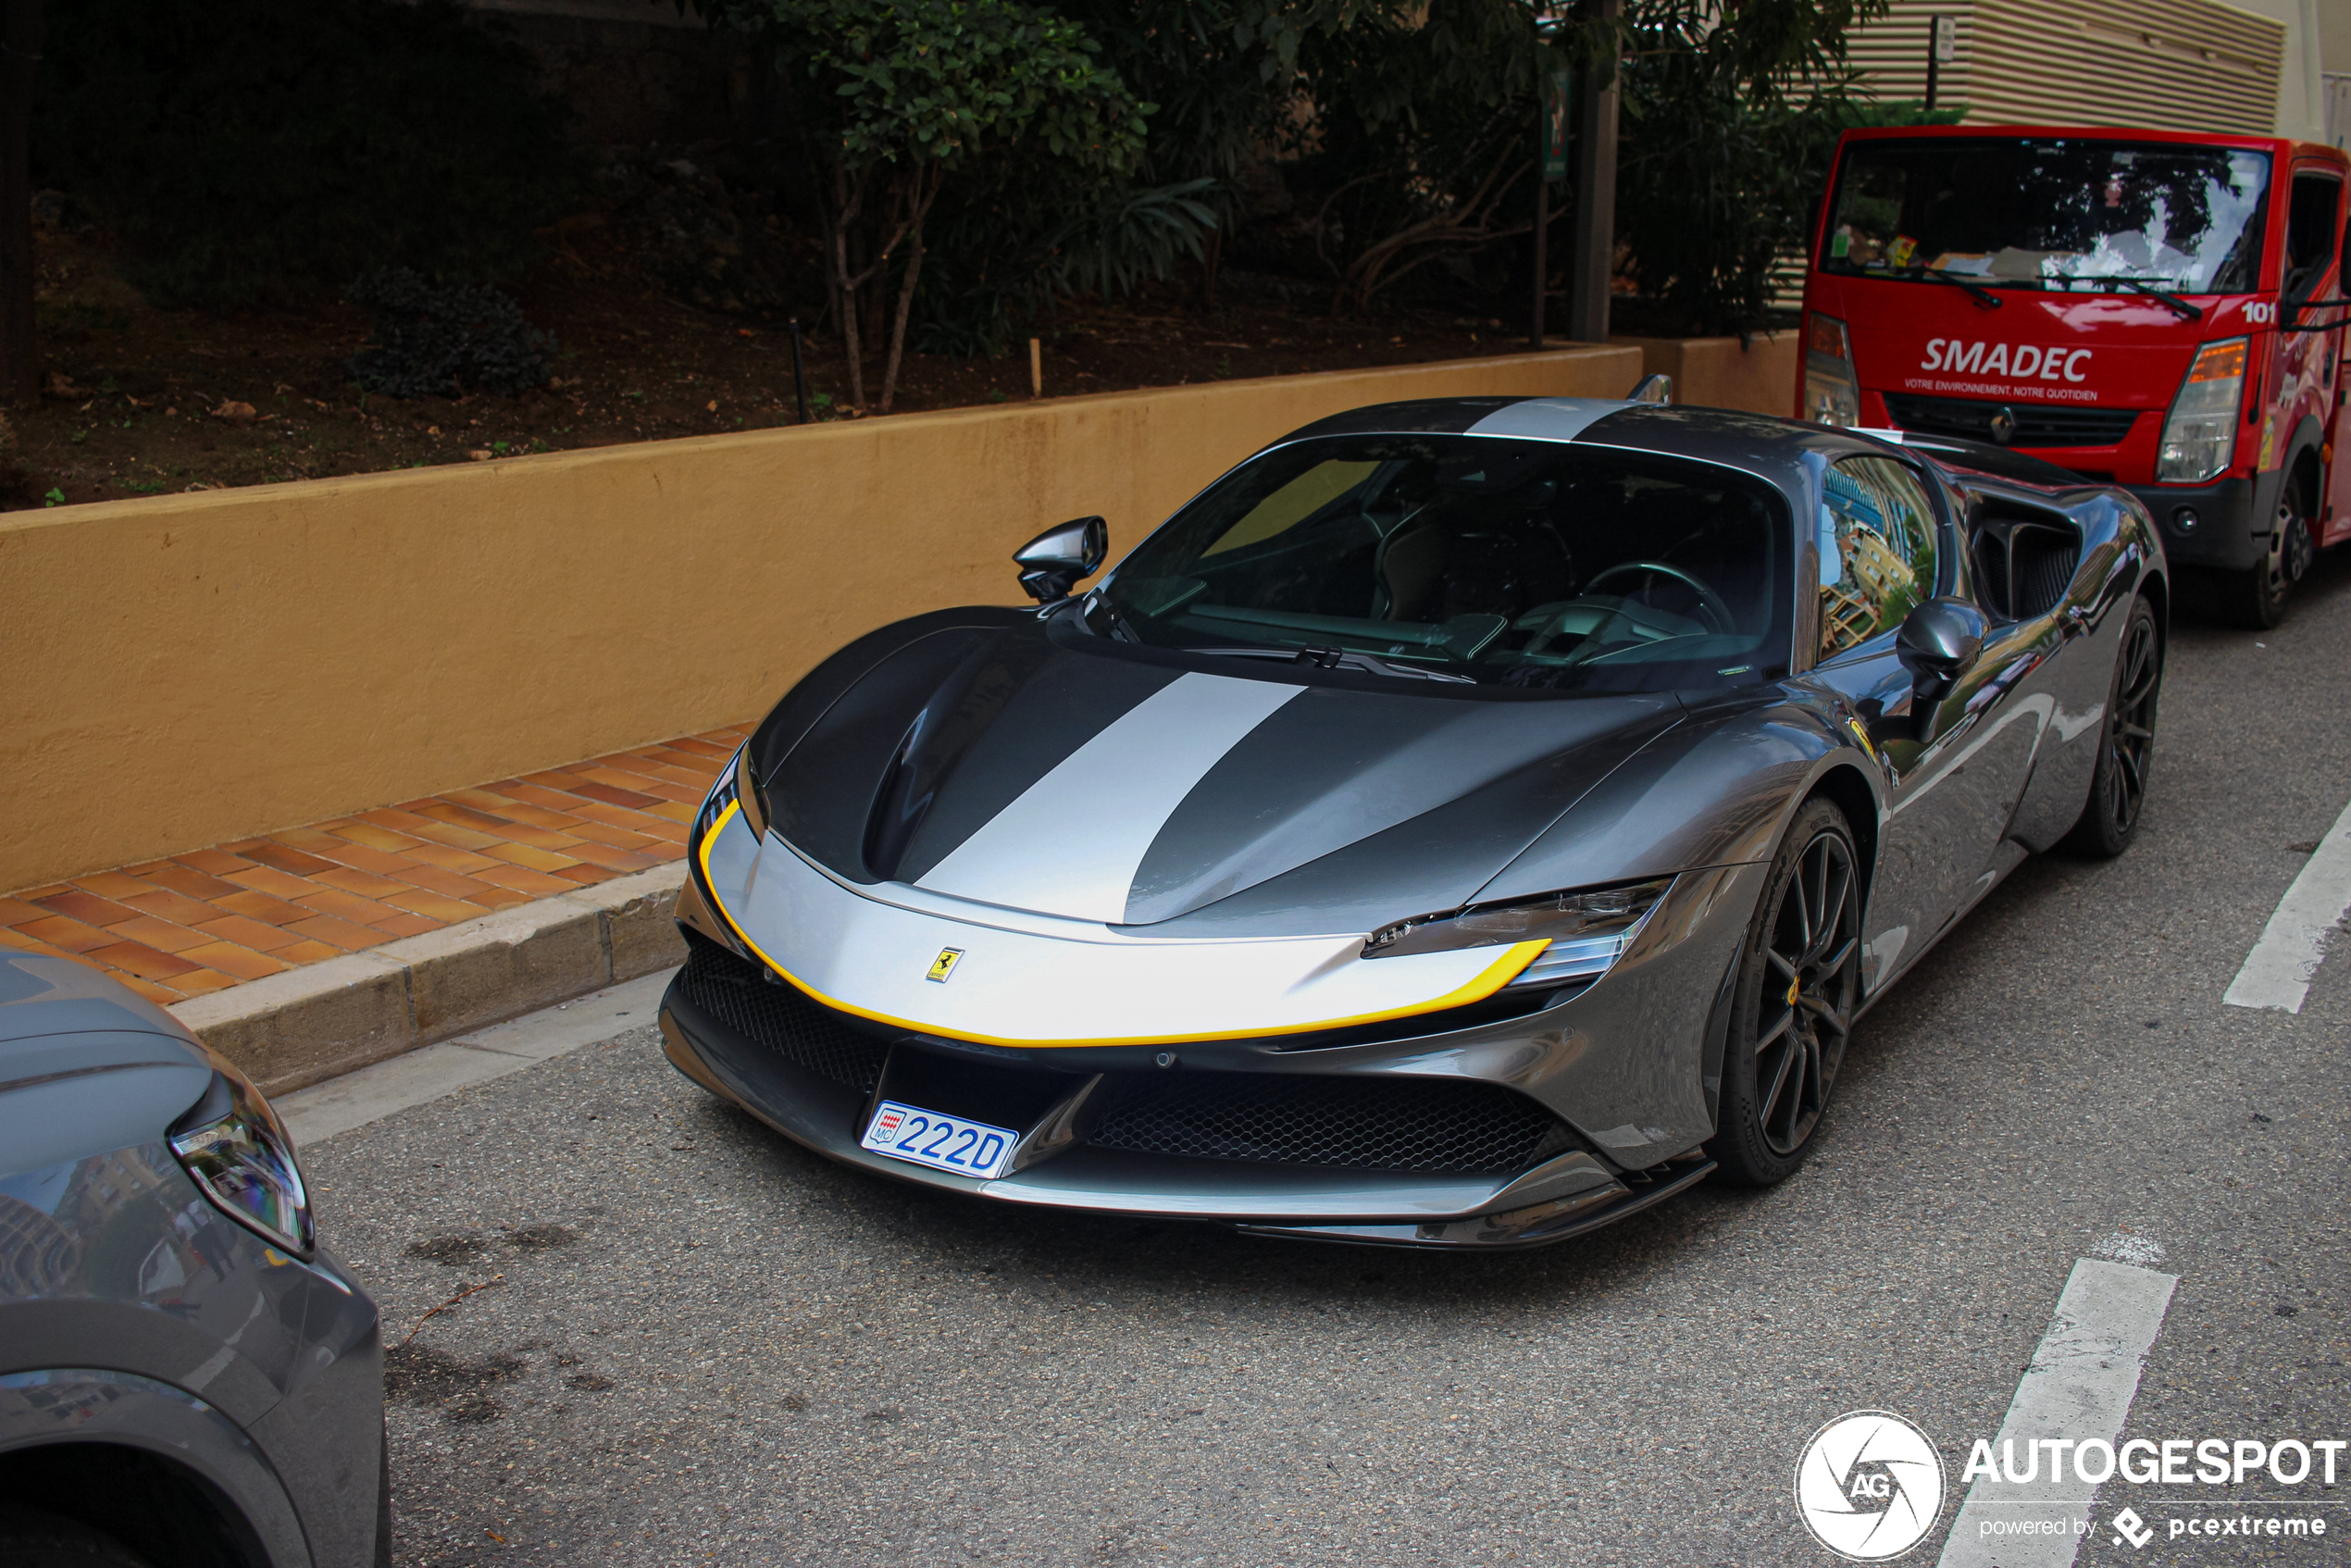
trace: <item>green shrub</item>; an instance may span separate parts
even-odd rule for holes
[[[395,396],[457,395],[471,389],[510,394],[547,381],[555,343],[551,334],[529,328],[515,300],[486,286],[433,285],[407,268],[387,268],[364,276],[345,292],[351,301],[374,311],[373,346],[350,359],[348,368],[364,390]]]
[[[560,110],[533,89],[530,56],[511,40],[471,24],[447,0],[79,0],[51,6],[36,108],[34,156],[40,182],[65,188],[100,211],[129,248],[125,275],[158,304],[225,305],[335,286],[372,268],[400,265],[454,279],[483,281],[510,275],[534,255],[533,230],[562,213],[579,183],[578,160],[561,137]]]

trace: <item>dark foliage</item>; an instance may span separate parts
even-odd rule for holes
[[[373,345],[348,361],[353,378],[367,392],[404,397],[430,395],[454,396],[475,390],[511,394],[546,382],[555,344],[552,334],[530,328],[514,299],[486,285],[434,285],[408,268],[385,268],[367,274],[347,290],[348,299],[374,312]]]
[[[402,266],[473,281],[507,277],[535,254],[534,230],[560,214],[578,191],[578,163],[561,138],[560,110],[533,91],[530,57],[510,40],[471,23],[448,0],[76,0],[51,6],[36,108],[35,156],[40,182],[63,188],[98,209],[130,246],[129,279],[160,304],[232,305],[337,283],[372,267]]]
[[[1806,248],[1842,131],[1856,126],[1957,122],[1964,110],[1925,111],[1914,103],[1872,104],[1854,98],[1840,77],[1800,99],[1731,91],[1715,64],[1698,53],[1661,53],[1633,61],[1627,68],[1624,98],[1628,129],[1620,177],[1616,232],[1634,258],[1643,293],[1661,303],[1678,330],[1701,334],[1752,331],[1764,325],[1776,289],[1773,269]]]

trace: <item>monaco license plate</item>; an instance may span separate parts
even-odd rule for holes
[[[956,1174],[984,1178],[998,1176],[1009,1160],[1018,1138],[1016,1132],[893,1101],[881,1102],[860,1142],[862,1147],[886,1155]]]

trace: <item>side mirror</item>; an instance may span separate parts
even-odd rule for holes
[[[1065,600],[1076,582],[1099,570],[1107,555],[1108,537],[1106,521],[1100,516],[1077,518],[1043,531],[1014,554],[1014,560],[1023,569],[1018,581],[1026,591],[1044,605]]]
[[[1960,675],[1979,657],[1988,625],[1983,614],[1972,605],[1956,598],[1936,598],[1920,604],[1910,612],[1896,634],[1896,655],[1913,679],[1913,724],[1916,739],[1926,740],[1934,704],[1949,691]]]

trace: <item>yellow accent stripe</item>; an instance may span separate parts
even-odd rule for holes
[[[828,996],[796,977],[757,945],[720,900],[709,866],[710,849],[730,818],[740,811],[740,803],[730,803],[694,852],[719,916],[769,968],[813,999],[831,1008],[880,1024],[972,1042],[1011,1047],[1060,1048],[1176,1044],[1314,1032],[1409,1017],[1485,1001],[1514,978],[1549,945],[1549,939],[1515,943],[1504,949],[1500,957],[1463,986],[1428,1002],[1404,1007],[1303,1024],[1201,1034],[1113,1039],[1042,1039],[1005,1038],[951,1029],[868,1010]]]

